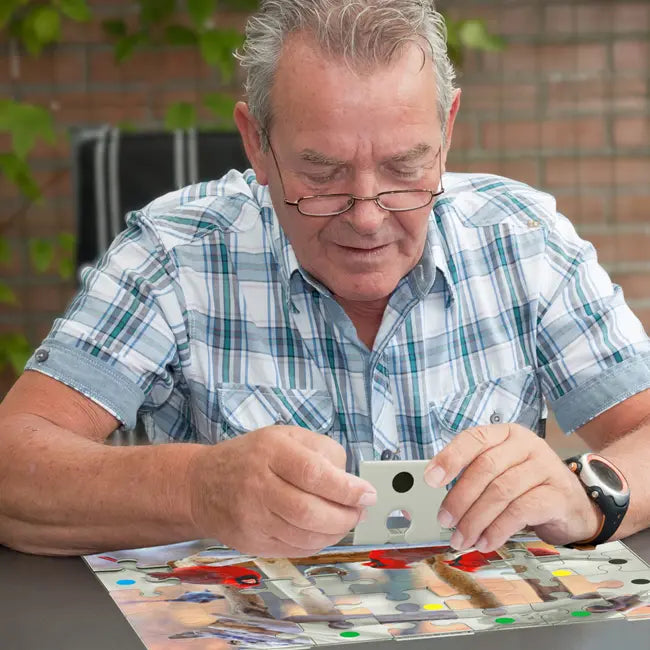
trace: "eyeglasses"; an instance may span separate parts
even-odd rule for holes
[[[441,146],[437,153],[440,175],[440,190],[419,189],[394,190],[381,192],[374,196],[362,197],[349,193],[336,193],[304,196],[294,201],[287,200],[284,183],[278,162],[268,134],[264,133],[277,169],[283,192],[284,204],[296,207],[302,215],[312,217],[324,217],[340,215],[351,209],[357,201],[374,201],[380,208],[392,212],[405,212],[420,209],[430,205],[434,198],[444,193],[442,182]]]

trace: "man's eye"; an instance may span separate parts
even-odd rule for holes
[[[402,170],[397,169],[393,169],[392,172],[395,175],[401,178],[409,179],[411,178],[415,178],[419,176],[421,171],[420,169]]]

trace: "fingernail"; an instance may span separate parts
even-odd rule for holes
[[[367,492],[362,495],[358,501],[358,505],[365,507],[371,506],[375,505],[377,500],[377,496],[376,492]]]
[[[454,519],[450,513],[444,509],[440,509],[437,518],[440,525],[446,528],[451,528],[454,523]]]
[[[457,550],[462,550],[463,546],[463,535],[457,529],[453,534],[450,540],[450,546]]]
[[[476,541],[475,547],[479,552],[484,553],[487,549],[488,544],[486,539],[485,536],[481,536],[477,542]]]
[[[442,486],[445,476],[445,471],[440,465],[435,465],[431,468],[426,470],[424,474],[424,480],[430,487],[437,488]]]

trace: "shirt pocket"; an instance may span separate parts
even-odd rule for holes
[[[448,443],[451,439],[464,430],[476,426],[503,423],[517,423],[533,431],[538,431],[543,404],[538,380],[534,368],[526,367],[514,373],[478,384],[470,388],[450,395],[438,403],[434,403],[430,411],[431,422],[435,437],[441,438],[444,444]]]
[[[220,438],[226,438],[272,425],[290,425],[302,427],[317,433],[326,433],[331,429],[334,417],[334,411],[332,399],[327,391],[316,389],[299,389],[260,385],[236,384],[220,384],[217,388],[217,404],[218,412],[215,417],[220,425]]]

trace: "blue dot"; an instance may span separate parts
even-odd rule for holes
[[[117,581],[117,584],[123,586],[128,585],[132,585],[136,583],[136,581],[132,579],[122,579]]]

